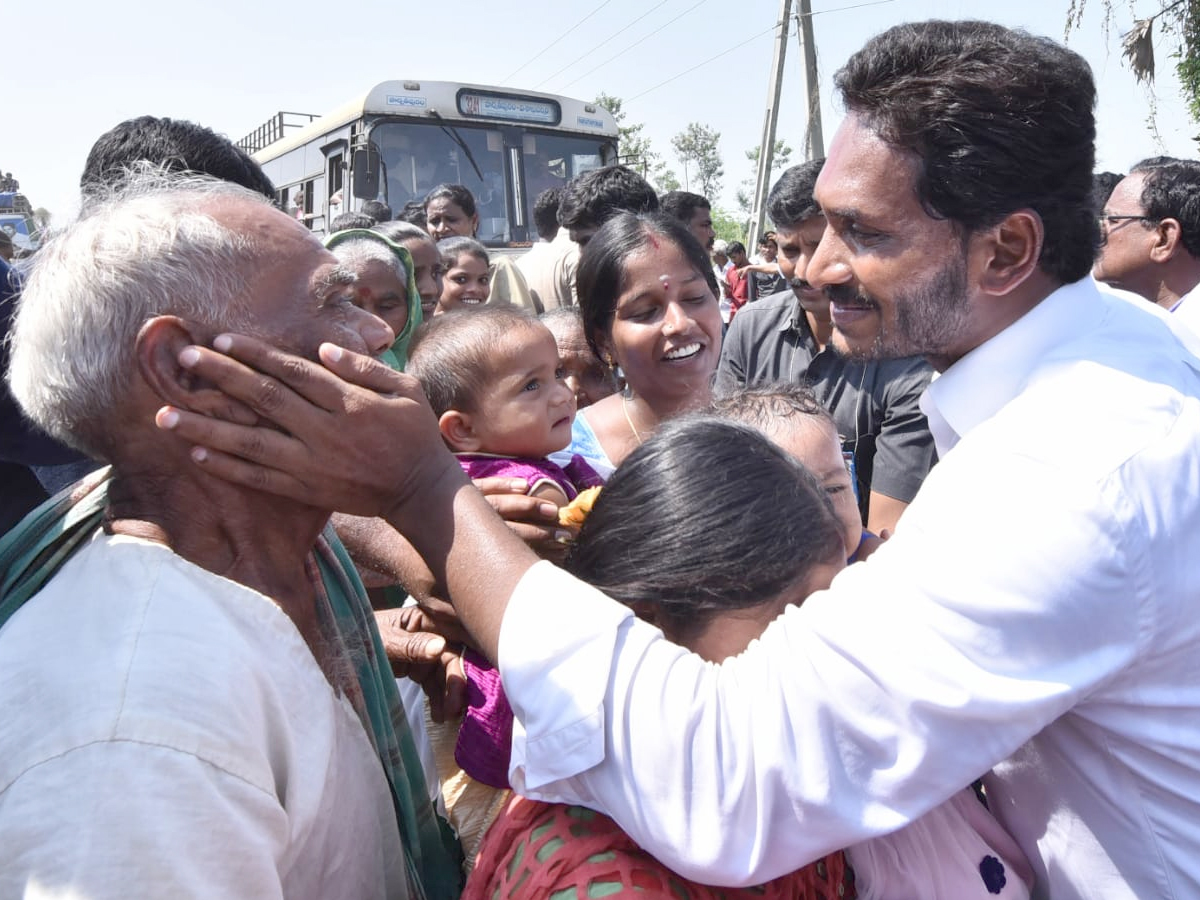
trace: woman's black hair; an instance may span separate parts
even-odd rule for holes
[[[629,257],[651,244],[654,238],[664,239],[680,249],[688,261],[704,279],[715,297],[721,296],[708,254],[685,224],[661,213],[641,214],[622,212],[606,221],[583,248],[577,272],[577,292],[587,342],[597,356],[603,358],[600,344],[611,328],[619,295],[626,285],[626,264]]]
[[[486,247],[478,241],[472,238],[456,235],[439,240],[436,245],[441,261],[447,268],[455,265],[459,257],[465,254],[475,257],[490,267],[490,259]]]
[[[660,621],[681,638],[701,632],[716,613],[759,606],[805,580],[815,565],[844,558],[843,534],[826,494],[813,475],[754,428],[701,414],[669,421],[624,460],[601,491],[564,563],[567,570],[624,604],[648,604],[660,612]]]
[[[475,198],[469,189],[463,185],[443,183],[435,187],[426,195],[423,205],[426,211],[430,202],[436,199],[448,199],[459,207],[469,217],[476,215],[477,209]]]

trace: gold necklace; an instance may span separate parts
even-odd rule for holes
[[[622,395],[622,404],[624,415],[632,433],[640,447],[643,443],[643,438],[635,426],[629,412],[628,397],[624,392]]]

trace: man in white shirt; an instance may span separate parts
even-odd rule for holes
[[[1095,96],[1091,72],[1082,58],[1051,41],[983,22],[901,25],[869,41],[836,77],[847,110],[815,192],[829,224],[804,277],[829,295],[838,348],[865,358],[922,354],[941,372],[922,400],[941,456],[889,543],[798,608],[791,608],[739,657],[715,667],[670,644],[626,610],[533,556],[494,518],[439,444],[431,415],[410,382],[355,354],[322,347],[323,371],[238,337],[226,356],[203,352],[194,371],[240,398],[271,397],[259,407],[289,434],[181,416],[175,427],[182,438],[220,449],[205,462],[213,472],[291,496],[315,496],[360,513],[383,513],[426,557],[482,649],[498,663],[516,715],[511,780],[518,791],[542,799],[583,803],[609,813],[643,848],[689,877],[724,884],[758,883],[846,845],[901,828],[982,774],[991,806],[1035,865],[1038,898],[1189,898],[1200,895],[1200,448],[1200,364],[1189,336],[1087,280],[1099,234],[1090,202]],[[509,502],[505,511],[533,515],[537,504]]]
[[[527,253],[518,258],[515,264],[524,276],[533,295],[544,311],[575,305],[574,292],[574,268],[578,260],[578,249],[565,229],[560,228],[557,217],[562,188],[550,188],[538,195],[533,209],[533,219],[539,238]]]
[[[1139,295],[1169,311],[1194,332],[1200,334],[1200,238],[1200,162],[1159,157],[1138,162],[1127,177],[1116,185],[1100,216],[1103,244],[1094,268],[1095,279]]]
[[[208,344],[230,325],[251,330],[277,346],[314,359],[321,341],[344,341],[366,354],[378,354],[395,340],[389,325],[354,305],[353,278],[308,230],[250,190],[205,178],[174,178],[150,172],[136,175],[109,199],[92,199],[83,215],[40,251],[13,326],[9,383],[29,418],[55,437],[112,466],[36,513],[0,540],[0,779],[0,896],[118,898],[134,896],[328,898],[456,897],[461,886],[455,849],[439,829],[364,590],[327,523],[329,510],[229,484],[194,466],[186,449],[154,427],[154,415],[165,403],[190,411],[229,401],[191,375],[179,352],[192,343]]]

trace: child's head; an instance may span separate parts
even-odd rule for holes
[[[842,527],[847,557],[853,556],[862,538],[863,525],[856,501],[853,484],[842,453],[841,443],[833,419],[808,388],[795,384],[778,383],[738,390],[713,402],[713,412],[722,418],[734,420],[758,429],[812,472],[829,496]]]
[[[409,251],[413,265],[413,273],[421,303],[423,320],[428,320],[434,314],[442,289],[442,266],[436,243],[424,229],[405,221],[388,221],[375,226],[371,229],[378,232]]]
[[[438,419],[444,441],[455,452],[480,452],[512,457],[540,458],[569,445],[575,410],[574,394],[564,382],[553,335],[537,319],[514,307],[499,306],[455,311],[435,317],[418,329],[411,346],[407,372],[419,380]]]
[[[813,591],[825,588],[846,562],[840,530],[827,496],[810,473],[754,428],[700,414],[670,421],[627,457],[600,493],[566,559],[565,568],[657,624],[668,638],[715,662],[740,652],[790,603],[799,603]],[[719,485],[708,475],[719,472]]]
[[[441,314],[460,307],[478,307],[486,303],[490,295],[489,257],[486,248],[473,238],[459,236],[446,238],[439,241],[437,247],[444,272],[442,290],[437,306],[437,313]]]

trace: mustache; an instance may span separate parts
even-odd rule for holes
[[[878,305],[872,298],[850,285],[846,284],[833,284],[825,286],[823,293],[830,301],[842,305],[870,307],[874,308]]]

